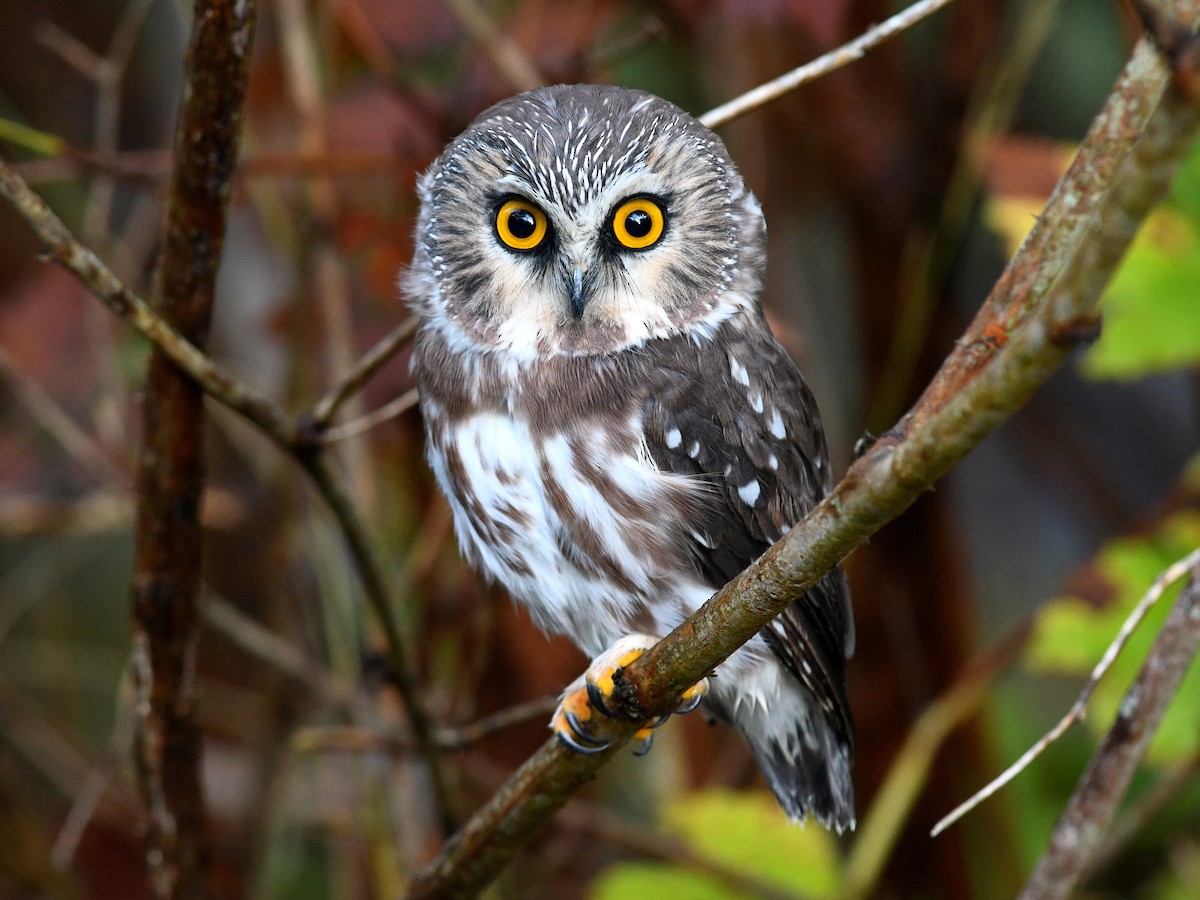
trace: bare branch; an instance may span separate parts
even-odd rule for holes
[[[705,113],[698,119],[706,126],[715,129],[753,111],[809,82],[817,79],[862,58],[868,50],[901,33],[949,4],[954,0],[920,0],[911,6],[864,33],[854,40]]]
[[[555,695],[535,699],[506,708],[464,725],[439,729],[438,743],[447,749],[464,750],[487,737],[517,725],[532,721],[548,719],[557,707],[558,699]]]
[[[298,730],[292,740],[293,747],[307,752],[332,751],[361,753],[382,752],[398,755],[411,751],[415,745],[412,733],[353,727],[309,727]],[[557,706],[557,697],[549,696],[535,699],[503,709],[462,726],[442,726],[436,729],[434,739],[439,748],[450,751],[464,751],[485,738],[521,724],[538,720],[547,721]]]
[[[342,254],[332,238],[337,228],[339,201],[334,181],[327,175],[317,175],[302,183],[303,212],[310,225],[307,250],[303,255],[303,279],[312,285],[312,294],[324,335],[322,347],[326,369],[335,377],[356,368],[351,307],[351,289]],[[278,0],[276,5],[288,95],[298,115],[300,149],[319,156],[328,153],[327,119],[318,32],[303,0]],[[330,451],[341,463],[357,500],[368,511],[375,506],[376,487],[372,461],[365,444],[350,444]],[[351,403],[351,416],[362,414],[362,399],[347,393],[343,398]]]
[[[341,679],[320,665],[298,647],[266,627],[223,598],[217,596],[209,591],[201,610],[205,621],[239,647],[283,673],[302,683],[328,703],[344,707],[354,707],[357,698],[355,687]]]
[[[1002,773],[936,823],[931,833],[932,837],[938,835],[1015,778],[1036,759],[1072,725],[1085,719],[1087,704],[1098,685],[1145,616],[1168,588],[1200,565],[1200,548],[1173,564],[1159,575],[1129,615],[1097,664],[1071,708],[1054,726]]]
[[[87,825],[91,822],[104,796],[110,789],[127,762],[133,738],[135,719],[131,675],[127,672],[119,684],[113,725],[107,749],[102,758],[94,765],[74,799],[53,846],[51,860],[57,868],[66,868],[70,865]]]
[[[1061,178],[1018,253],[1019,265],[1009,264],[963,336],[902,424],[913,428],[921,417],[931,415],[990,362],[991,358],[1028,319],[1054,285],[1073,249],[1081,242],[1103,199],[1103,186],[1109,183],[1146,127],[1174,72],[1165,64],[1156,43],[1147,36],[1140,39],[1100,113],[1096,116],[1068,171]],[[1175,0],[1166,5],[1177,21],[1192,23],[1200,16],[1200,0]]]
[[[1142,835],[1146,827],[1158,821],[1161,815],[1180,798],[1182,793],[1192,785],[1200,774],[1200,753],[1193,752],[1191,756],[1167,770],[1153,786],[1131,803],[1108,831],[1102,844],[1093,855],[1084,869],[1084,879],[1104,869],[1118,858],[1128,848],[1131,843]]]
[[[362,580],[366,599],[382,629],[388,656],[389,676],[404,701],[416,744],[428,767],[432,791],[443,829],[448,833],[455,827],[454,815],[440,757],[434,740],[432,722],[420,698],[413,675],[414,670],[393,610],[391,597],[382,570],[366,529],[352,501],[324,453],[316,452],[299,456],[301,463],[314,481],[339,523],[353,560]]]
[[[41,244],[44,258],[56,261],[69,270],[105,305],[150,341],[211,396],[240,414],[286,451],[293,447],[295,431],[285,415],[269,400],[250,390],[182,335],[121,282],[94,253],[77,242],[63,223],[35,193],[6,165],[0,160],[0,193],[29,224]]]
[[[103,58],[80,40],[50,20],[40,20],[33,26],[33,34],[36,40],[87,79],[95,81],[99,78],[98,72],[103,68]]]
[[[1071,894],[1099,849],[1122,799],[1169,705],[1200,648],[1200,566],[1196,567],[1164,624],[1135,681],[1126,694],[1113,725],[1096,752],[1054,830],[1047,848],[1019,896],[1025,900],[1066,897]]]
[[[126,490],[130,484],[129,475],[116,464],[86,430],[79,426],[39,384],[14,366],[5,348],[0,345],[0,378],[8,382],[10,388],[31,415],[62,447],[76,461],[102,478]]]
[[[358,390],[384,365],[414,337],[418,322],[416,316],[410,316],[361,357],[355,367],[314,406],[310,418],[312,427],[319,431],[327,427],[344,401]]]
[[[418,390],[414,387],[380,407],[354,420],[327,430],[323,437],[323,442],[327,444],[356,437],[389,420],[399,416],[416,406],[419,400]]]

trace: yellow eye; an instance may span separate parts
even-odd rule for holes
[[[611,224],[612,233],[621,245],[630,249],[645,249],[657,243],[664,232],[665,218],[662,208],[652,199],[642,197],[629,200],[621,204],[614,213]]]
[[[529,251],[539,246],[545,238],[548,227],[546,215],[536,206],[530,202],[522,199],[511,199],[504,203],[497,212],[495,224],[497,235],[506,246],[516,251]]]

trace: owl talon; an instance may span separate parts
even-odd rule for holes
[[[573,712],[566,711],[562,714],[570,729],[555,729],[556,736],[561,744],[575,752],[586,755],[593,755],[607,750],[611,745],[611,741],[597,740],[590,735],[580,720]]]
[[[588,698],[593,708],[606,717],[614,718],[618,715],[607,707],[607,698],[602,689],[590,680],[588,680],[585,685]]]
[[[690,713],[697,709],[709,691],[709,680],[706,676],[682,694],[678,705],[673,713],[682,715]]]
[[[588,755],[603,752],[611,746],[611,742],[594,738],[588,728],[595,714],[610,718],[625,717],[618,707],[611,706],[616,689],[616,673],[646,652],[657,640],[652,636],[635,634],[621,638],[606,652],[593,660],[586,673],[565,692],[551,722],[551,727],[563,747]],[[632,738],[641,743],[634,752],[638,757],[647,754],[652,747],[654,730],[662,725],[672,714],[685,714],[697,708],[709,690],[709,680],[705,678],[682,694],[677,707],[652,722],[644,724]]]
[[[563,746],[572,751],[584,755],[594,755],[605,751],[611,746],[610,742],[604,742],[594,745],[586,745],[564,732],[560,732],[556,734],[558,740]]]
[[[551,728],[562,745],[576,752],[589,755],[602,752],[610,746],[611,742],[594,738],[585,724],[592,718],[592,710],[587,691],[581,688],[573,688],[566,692],[551,721]]]

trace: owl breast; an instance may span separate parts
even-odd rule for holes
[[[691,569],[679,535],[678,510],[688,494],[703,488],[699,483],[659,472],[639,443],[640,423],[632,417],[620,431],[627,439],[614,441],[614,432],[599,422],[577,421],[571,429],[546,433],[523,417],[493,410],[441,422],[432,428],[428,446],[432,469],[450,502],[459,543],[477,566],[527,606],[540,626],[548,631],[571,634],[586,653],[597,655],[621,635],[637,630],[664,634],[711,593]]]

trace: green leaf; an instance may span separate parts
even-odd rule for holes
[[[1132,378],[1183,367],[1200,365],[1200,222],[1174,208],[1164,207],[1151,214],[1106,292],[1102,303],[1104,325],[1101,337],[1083,358],[1083,373],[1094,378]]]
[[[1200,515],[1188,511],[1166,520],[1157,533],[1144,537],[1120,539],[1109,543],[1098,555],[1094,566],[1115,594],[1101,609],[1078,597],[1062,597],[1049,602],[1039,611],[1026,657],[1027,665],[1036,672],[1085,676],[1093,669],[1129,614],[1157,576],[1170,565],[1200,544]],[[1093,696],[1087,721],[1090,729],[1098,734],[1109,728],[1121,700],[1150,649],[1179,589],[1177,585],[1163,596],[1143,622]],[[1193,667],[1168,711],[1150,751],[1150,759],[1160,762],[1177,759],[1194,751],[1200,731],[1200,667]]]
[[[664,829],[682,839],[695,855],[772,886],[816,898],[837,896],[840,879],[834,838],[820,826],[803,827],[788,823],[770,795],[713,789],[686,796],[668,807],[664,815]],[[613,865],[594,882],[589,895],[592,900],[616,900],[634,896],[660,896],[690,900],[743,897],[743,893],[714,876],[704,875],[681,864],[630,862]]]
[[[589,894],[590,900],[627,900],[631,898],[671,898],[675,900],[726,900],[748,896],[724,886],[716,880],[685,868],[668,864],[637,862],[623,862],[610,867],[593,882]]]
[[[1147,219],[1103,298],[1104,328],[1101,338],[1084,357],[1082,369],[1090,377],[1127,379],[1183,367],[1200,365],[1200,143],[1196,144],[1177,176],[1169,199]]]

